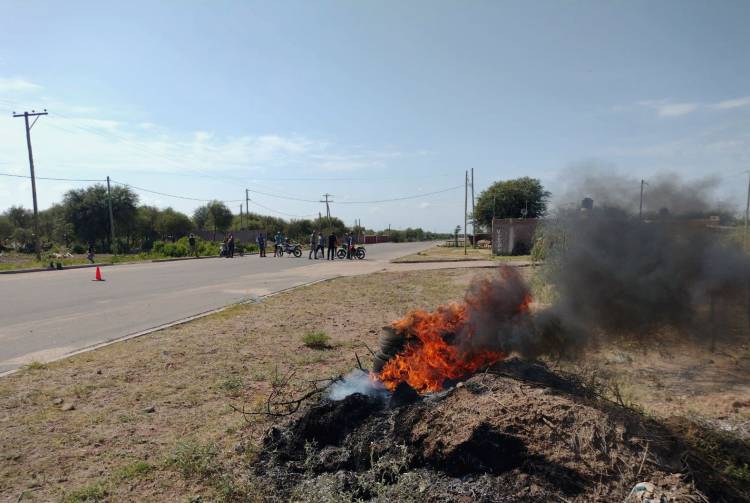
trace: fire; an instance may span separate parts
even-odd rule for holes
[[[391,324],[396,333],[402,334],[406,340],[405,348],[389,360],[375,377],[383,383],[386,388],[392,391],[402,382],[406,382],[420,394],[442,390],[447,380],[460,379],[507,357],[506,353],[476,347],[471,340],[475,333],[476,323],[482,323],[483,314],[492,310],[496,317],[500,309],[508,320],[516,320],[517,316],[528,313],[531,296],[525,288],[519,289],[515,295],[508,295],[507,290],[496,288],[496,282],[484,280],[468,293],[464,302],[440,306],[434,311],[415,310]],[[501,281],[514,280],[515,274],[503,269],[500,275]],[[455,344],[457,336],[461,338],[461,344]]]

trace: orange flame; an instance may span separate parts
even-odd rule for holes
[[[453,345],[453,339],[460,333],[464,343],[473,336],[473,329],[469,317],[470,308],[489,308],[488,304],[497,303],[497,297],[491,294],[491,282],[485,280],[472,295],[467,294],[466,302],[444,305],[431,312],[420,310],[409,312],[404,318],[392,322],[391,327],[406,338],[406,347],[386,363],[380,373],[374,376],[388,389],[392,391],[402,382],[406,382],[420,394],[442,390],[446,380],[458,379],[472,374],[484,367],[504,359],[508,356],[502,352],[478,349],[461,349],[471,347],[471,344]],[[521,314],[528,313],[531,296],[524,290],[520,303],[518,297],[513,304],[506,304],[509,318]],[[502,276],[508,276],[504,270]],[[504,299],[512,303],[512,299]]]

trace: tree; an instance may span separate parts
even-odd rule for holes
[[[216,240],[216,231],[225,232],[232,226],[233,216],[231,210],[223,203],[219,201],[212,201],[207,206],[209,217],[209,224],[213,227],[214,235],[213,239]]]
[[[97,184],[84,189],[75,189],[67,192],[64,197],[62,205],[66,221],[72,225],[76,237],[81,241],[86,243],[107,242],[111,248],[111,237],[109,217],[107,187],[101,184]],[[115,223],[115,229],[119,235],[125,235],[123,230],[129,228],[136,215],[136,205],[139,197],[127,187],[114,187],[111,192],[112,196],[112,206]]]
[[[550,193],[544,190],[540,180],[527,177],[515,179],[496,182],[479,195],[475,208],[475,217],[478,225],[490,227],[492,222],[493,214],[497,218],[521,218],[525,209],[529,210],[524,217],[531,218],[537,218],[546,215],[547,203]]]
[[[173,210],[170,206],[164,210],[160,212],[156,219],[156,231],[163,236],[171,235],[175,239],[187,234],[193,228],[193,224],[188,216],[180,212]]]
[[[19,206],[12,206],[5,213],[5,215],[10,221],[14,228],[19,228],[30,229],[33,225],[33,215],[32,211]]]
[[[2,248],[2,244],[9,240],[13,232],[14,227],[10,219],[5,215],[0,215],[0,249]]]
[[[196,228],[200,230],[205,230],[208,225],[210,216],[208,204],[197,208],[194,212],[192,218]]]

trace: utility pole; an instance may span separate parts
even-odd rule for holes
[[[327,218],[329,227],[329,230],[332,230],[331,221],[330,210],[329,203],[332,203],[333,201],[328,199],[333,196],[332,195],[327,193],[322,196],[326,199],[319,202],[324,202],[326,205]]]
[[[642,221],[643,200],[643,198],[645,181],[643,179],[641,180],[640,193],[639,216],[639,221]]]
[[[468,220],[467,222],[468,200],[468,169],[465,173],[465,196],[464,229],[464,254],[467,255],[467,226]]]
[[[476,248],[476,219],[475,212],[474,189],[474,170],[475,169],[471,168],[471,188],[472,210],[472,224],[473,244],[473,248]]]
[[[35,177],[32,148],[30,137],[30,131],[40,116],[48,114],[45,108],[43,112],[35,112],[33,109],[31,113],[25,112],[22,114],[17,114],[13,111],[13,117],[24,117],[25,121],[27,144],[29,159],[33,201],[34,219],[34,238],[35,252],[37,260],[41,260],[40,239],[38,221],[38,208],[35,181]],[[36,117],[30,126],[29,124],[29,116]]]
[[[748,192],[746,209],[745,218],[745,225],[744,232],[743,247],[746,251],[747,244],[748,228],[748,218],[750,215],[750,171],[748,171],[749,176],[748,187]]]
[[[111,247],[115,247],[115,230],[113,216],[112,203],[110,182],[110,178],[111,177],[107,176],[107,186],[108,204],[110,225],[111,237]]]
[[[246,192],[246,196],[245,211],[247,213],[248,221],[249,224],[249,190],[247,189],[244,191]]]

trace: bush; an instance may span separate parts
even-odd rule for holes
[[[313,332],[306,334],[303,338],[303,342],[306,347],[313,349],[318,349],[320,350],[329,348],[330,338],[326,333],[321,331],[319,332]]]
[[[76,254],[82,254],[86,253],[87,249],[83,244],[77,243],[75,243],[70,246],[70,249],[71,253]]]

